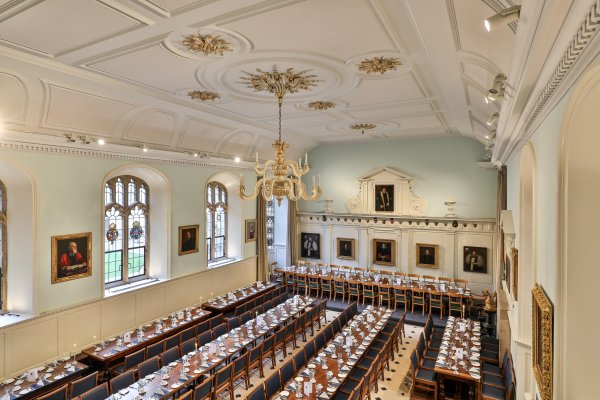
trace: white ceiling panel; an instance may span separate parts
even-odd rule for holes
[[[215,151],[217,145],[225,135],[227,133],[233,129],[211,124],[195,119],[189,119],[182,135],[181,146],[188,148],[211,152]]]
[[[236,156],[244,157],[248,155],[248,151],[254,141],[253,135],[244,132],[240,132],[227,137],[222,146],[219,152],[225,154]]]
[[[60,129],[65,129],[76,132],[103,135],[112,134],[119,120],[136,106],[121,101],[99,96],[49,84],[48,88],[46,109],[47,113],[42,126],[47,128]]]
[[[90,64],[90,67],[120,79],[125,79],[143,85],[174,93],[181,89],[199,87],[195,77],[195,72],[200,63],[176,56],[162,47],[158,42],[146,47]]]
[[[410,74],[388,79],[368,80],[363,80],[357,88],[347,95],[341,97],[341,99],[349,103],[350,107],[360,106],[374,103],[377,104],[388,102],[407,100],[413,100],[423,98],[423,94],[415,81]]]
[[[0,121],[5,120],[20,121],[24,120],[27,107],[27,94],[24,87],[17,77],[13,75],[4,73],[0,73],[0,93],[3,93],[0,97]]]
[[[144,142],[165,145],[170,144],[175,133],[177,118],[173,113],[156,110],[144,112],[135,118],[124,135],[125,138]]]
[[[36,4],[0,23],[0,39],[33,51],[54,55],[122,33],[143,25],[138,21],[115,10],[98,1],[90,0],[46,0]]]
[[[363,53],[393,48],[393,45],[369,5],[369,1],[361,0],[310,0],[303,1],[224,25],[229,29],[235,30],[250,38],[258,50],[271,49],[279,49],[302,50],[324,54],[344,60]]]

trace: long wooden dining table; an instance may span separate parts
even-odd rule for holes
[[[454,380],[466,383],[473,391],[472,398],[479,398],[479,393],[481,386],[481,362],[480,358],[481,344],[480,323],[472,320],[449,317],[445,327],[442,342],[435,365],[434,370],[438,375],[440,382],[440,391],[443,395],[445,380]]]
[[[203,304],[203,308],[212,312],[226,314],[234,310],[236,307],[273,290],[277,287],[277,284],[270,282],[266,283],[260,282],[253,283],[255,284],[240,288],[222,295],[212,298],[206,303]]]
[[[71,358],[63,358],[47,364],[45,366],[34,368],[30,370],[37,369],[37,378],[30,381],[27,378],[27,372],[16,378],[5,379],[0,385],[0,397],[9,396],[11,400],[15,399],[26,400],[36,398],[82,376],[89,367]]]
[[[102,366],[106,369],[115,363],[121,360],[127,355],[135,352],[147,346],[160,341],[168,337],[178,333],[212,316],[213,312],[197,307],[189,307],[139,326],[138,328],[133,328],[128,331],[131,340],[128,344],[124,342],[124,334],[114,337],[94,346],[84,349],[82,353],[86,355],[93,362]]]
[[[360,359],[363,353],[368,350],[375,337],[384,327],[392,313],[391,309],[378,308],[369,306],[345,325],[340,333],[322,349],[319,349],[318,355],[307,361],[306,366],[289,381],[283,385],[284,389],[275,397],[284,400],[288,398],[299,398],[311,400],[316,399],[328,399],[334,396],[338,389],[342,386],[353,367]],[[304,390],[306,382],[310,383],[308,392]]]
[[[237,354],[243,348],[268,334],[273,330],[313,306],[316,300],[306,296],[294,296],[281,304],[223,335],[198,349],[187,354],[156,372],[139,380],[132,385],[111,396],[112,400],[123,399],[134,399],[138,400],[147,399],[161,399],[174,395],[178,390],[194,381],[211,370],[218,368],[221,364]]]

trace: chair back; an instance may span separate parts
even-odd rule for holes
[[[228,330],[232,330],[240,326],[241,322],[239,317],[233,317],[228,320],[227,323]]]
[[[464,289],[466,289],[469,282],[468,280],[460,279],[456,278],[458,279],[454,279],[454,282],[456,286],[461,287]]]
[[[200,384],[196,386],[193,391],[194,395],[193,400],[207,400],[211,399],[213,386],[213,379],[209,378]]]
[[[223,322],[223,315],[221,314],[218,315],[210,319],[209,320],[209,329],[213,329],[214,328]]]
[[[209,320],[205,320],[196,325],[196,331],[195,329],[196,336],[197,336],[209,330]]]
[[[214,387],[215,391],[229,384],[232,378],[232,368],[233,364],[229,364],[216,371],[214,378]]]
[[[213,338],[215,338],[215,339],[227,333],[227,324],[223,323],[221,323],[212,329],[213,331]]]
[[[246,397],[246,400],[265,400],[267,399],[265,390],[264,385],[260,385]]]
[[[159,356],[155,356],[149,359],[148,359],[139,365],[138,370],[139,377],[140,379],[159,370],[160,367],[159,362]]]
[[[42,396],[38,397],[38,400],[67,400],[68,388],[68,384],[66,384]]]
[[[246,311],[248,312],[244,312],[240,317],[241,323],[244,324],[252,319],[253,319],[252,312],[253,311]]]
[[[420,277],[420,275],[418,274],[410,273],[405,276],[409,277],[407,278],[413,281],[418,281]]]
[[[425,300],[425,290],[420,288],[413,288],[412,290],[412,294],[413,302],[417,304],[424,304]]]
[[[375,283],[371,282],[363,282],[362,285],[363,293],[363,297],[370,298],[374,299],[377,295],[377,286]]]
[[[296,370],[298,370],[304,366],[306,362],[306,358],[305,354],[303,350],[300,350],[293,356],[294,366]]]
[[[295,285],[296,279],[296,273],[292,271],[286,271],[284,274],[285,279],[285,283],[288,285]]]
[[[179,335],[174,335],[165,339],[165,350],[168,350],[175,347],[175,348],[179,345],[180,341],[179,343],[180,338]]]
[[[435,276],[427,275],[422,275],[423,280],[427,282],[433,282],[437,279],[436,278]]]
[[[189,328],[184,330],[180,333],[180,340],[179,338],[180,343],[182,343],[186,341],[195,337],[195,326],[193,326]]]
[[[446,283],[447,284],[451,283],[453,279],[451,278],[442,277],[438,277],[438,282],[442,283]]]
[[[180,345],[180,352],[182,355],[195,351],[197,347],[196,339],[195,338],[191,338],[185,342]]]
[[[176,361],[180,356],[179,353],[179,349],[176,347],[169,349],[162,353],[160,357],[162,366],[165,366],[171,363]]]
[[[269,398],[273,397],[274,395],[280,391],[281,386],[280,375],[280,371],[276,371],[275,373],[268,377],[264,383],[264,385],[266,393],[266,397]]]
[[[97,385],[98,379],[98,371],[94,372],[94,373],[76,380],[71,383],[70,398],[74,398],[79,396],[87,392],[92,389]]]
[[[145,360],[146,354],[146,349],[144,348],[134,353],[127,355],[124,360],[124,371],[134,368],[138,365]]]
[[[333,278],[332,278],[329,276],[322,276],[321,279],[321,289],[324,291],[331,291],[332,289],[332,284]]]
[[[306,359],[309,360],[314,356],[316,352],[315,341],[313,340],[311,340],[304,348]]]
[[[286,383],[287,382],[291,380],[294,376],[296,371],[294,367],[293,362],[292,360],[288,360],[282,367],[280,371],[281,377],[281,386],[284,387]]]
[[[80,400],[102,400],[106,399],[110,396],[108,388],[108,384],[106,382],[94,388],[81,395]]]
[[[449,305],[450,311],[455,311],[462,312],[463,299],[462,295],[458,294],[449,294]]]
[[[319,279],[318,275],[309,274],[308,277],[308,284],[311,289],[315,289],[319,288]]]
[[[111,393],[116,393],[120,390],[132,385],[135,381],[134,370],[128,370],[121,374],[110,380],[109,384]]]
[[[323,333],[319,333],[315,338],[315,343],[318,350],[319,352],[325,345],[325,338]]]
[[[303,274],[300,273],[296,274],[296,284],[300,287],[306,287],[307,283],[307,274]]]
[[[334,278],[333,280],[334,284],[334,288],[336,293],[344,293],[346,289],[345,288],[345,279],[341,278]]]
[[[207,344],[212,341],[212,333],[210,330],[202,333],[197,337],[198,346],[203,346],[206,344]]]

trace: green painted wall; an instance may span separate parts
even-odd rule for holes
[[[204,241],[204,211],[206,183],[211,175],[224,170],[215,168],[144,162],[134,162],[88,157],[49,155],[34,153],[3,151],[0,159],[5,158],[9,162],[18,163],[32,175],[36,182],[38,215],[37,232],[39,247],[39,264],[33,267],[38,270],[37,294],[38,313],[65,307],[102,297],[101,288],[102,279],[101,242],[104,237],[103,226],[103,182],[106,175],[116,168],[126,165],[145,165],[155,169],[164,175],[170,184],[171,211],[169,216],[170,224],[170,256],[171,278],[179,277],[204,270],[207,265]],[[92,255],[92,276],[58,284],[51,284],[51,236],[92,231],[93,244]],[[178,256],[178,226],[200,224],[200,252],[182,256]],[[255,218],[256,202],[242,202],[242,215],[244,219]],[[241,247],[244,258],[256,255],[256,242],[244,244],[242,235]],[[247,183],[254,177],[250,172],[244,172]],[[232,174],[239,177],[240,170],[229,170]],[[166,229],[166,227],[151,226],[150,229]]]
[[[417,195],[427,200],[429,208],[425,211],[424,216],[439,217],[444,215],[448,212],[444,203],[449,197],[457,201],[455,212],[457,216],[471,218],[494,218],[496,211],[496,194],[497,176],[496,172],[482,169],[476,163],[482,160],[484,152],[483,145],[478,141],[464,137],[452,136],[453,137],[418,139],[406,139],[394,141],[373,141],[369,142],[323,145],[309,152],[310,175],[320,175],[323,189],[322,200],[317,202],[299,202],[300,211],[323,211],[325,207],[324,199],[330,198],[334,200],[333,205],[334,212],[342,213],[347,212],[345,205],[346,201],[358,193],[357,177],[376,167],[392,167],[415,178],[413,189]]]

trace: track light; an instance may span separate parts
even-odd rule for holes
[[[516,5],[502,10],[500,12],[484,20],[484,26],[487,32],[509,23],[513,22],[519,18],[521,6],[520,5]]]
[[[492,86],[489,90],[485,100],[488,105],[490,101],[495,101],[499,98],[503,97],[505,92],[505,87],[506,75],[500,73],[495,76]]]
[[[496,130],[491,130],[493,131],[490,131],[484,135],[485,139],[489,141],[493,141],[496,137]]]
[[[498,112],[494,112],[489,118],[486,122],[487,125],[490,126],[497,122],[498,118],[499,118],[499,114]]]

